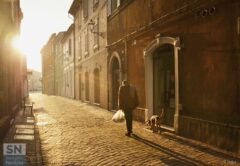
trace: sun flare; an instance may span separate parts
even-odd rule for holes
[[[22,42],[20,37],[18,36],[17,36],[13,38],[12,41],[12,47],[21,53],[25,55],[26,53],[26,51],[23,43]]]

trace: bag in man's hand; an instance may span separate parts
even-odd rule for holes
[[[122,110],[118,110],[114,115],[112,118],[113,121],[117,123],[124,122],[125,120],[125,115],[123,111]]]

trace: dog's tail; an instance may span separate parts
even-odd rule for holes
[[[162,108],[160,116],[160,118],[163,118],[164,114],[164,108]]]

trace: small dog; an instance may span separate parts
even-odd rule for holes
[[[161,125],[162,119],[164,115],[164,111],[163,108],[160,115],[155,115],[151,116],[150,120],[147,121],[147,125],[151,127],[149,128],[154,132],[158,132],[158,130],[161,134]]]

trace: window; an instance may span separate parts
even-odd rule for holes
[[[81,45],[81,38],[79,34],[78,39],[78,60],[80,61],[82,57],[82,55],[81,50],[82,52]]]
[[[81,12],[79,12],[78,17],[78,29],[80,30],[81,29],[81,25],[82,17]]]
[[[119,4],[120,6],[119,1],[120,0],[111,0],[111,11],[113,12],[118,6]]]
[[[121,3],[120,4],[121,0],[117,0],[117,7],[119,7]]]
[[[131,0],[108,0],[108,16],[110,16],[116,9],[129,1]]]
[[[66,47],[64,43],[63,48],[63,53],[65,59],[66,56]]]
[[[98,47],[99,43],[99,17],[98,17],[95,22],[95,25],[93,27],[94,43],[94,49],[95,51]]]
[[[68,61],[68,55],[67,44],[65,42],[64,47],[64,61]]]
[[[120,5],[121,4],[121,0],[108,0],[108,16],[111,15],[113,11],[117,9]]]
[[[85,57],[88,56],[89,47],[89,43],[88,39],[89,41],[88,36],[88,31],[86,31],[85,36],[85,54],[84,52]]]
[[[55,51],[56,54],[54,55],[58,56],[58,44],[56,44]]]
[[[86,21],[88,17],[88,0],[84,0],[83,3],[83,12],[84,20]]]
[[[53,43],[51,46],[51,52],[53,53],[55,50],[55,45]]]
[[[107,15],[110,16],[112,12],[111,9],[111,1],[113,0],[108,0],[107,8],[108,6],[107,11]]]
[[[93,0],[93,10],[94,10],[98,7],[99,3],[99,0]]]
[[[69,46],[68,44],[69,48],[68,46],[69,56],[71,56],[72,52],[72,48],[71,50],[72,46],[72,42],[70,38],[69,41]]]

